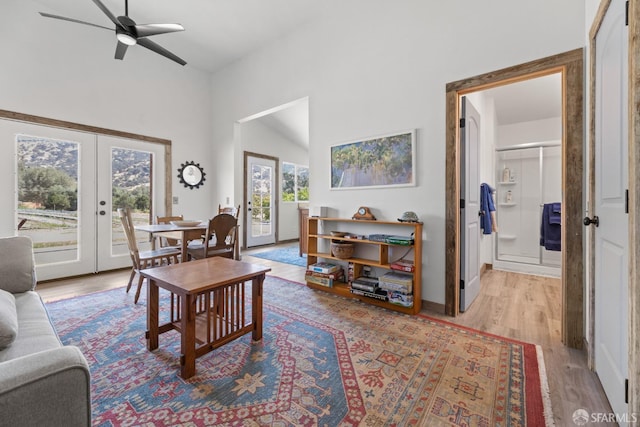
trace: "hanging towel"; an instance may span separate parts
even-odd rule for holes
[[[483,231],[483,234],[490,234],[494,231],[497,231],[497,225],[495,217],[495,207],[492,195],[494,189],[486,183],[482,183],[480,187],[480,198],[481,220],[481,227]]]
[[[551,208],[549,220],[550,224],[561,224],[561,203],[557,202],[559,203],[552,203],[552,208]]]
[[[540,245],[551,251],[561,251],[561,203],[548,203],[543,205],[542,217],[541,220]]]

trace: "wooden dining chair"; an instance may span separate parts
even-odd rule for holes
[[[200,259],[217,256],[221,256],[233,259],[237,259],[235,250],[236,246],[237,228],[237,218],[229,214],[223,213],[217,215],[209,220],[204,243],[189,246],[188,251],[188,255],[189,259]]]
[[[132,219],[130,208],[118,208],[118,212],[127,240],[129,251],[133,266],[127,287],[125,292],[129,292],[136,274],[139,276],[134,302],[137,303],[140,295],[143,279],[142,275],[139,274],[141,270],[167,264],[178,262],[178,258],[182,251],[179,248],[169,247],[146,251],[139,251],[137,244],[134,226]]]
[[[223,207],[219,203],[218,214],[226,213],[234,216],[238,221],[240,213],[240,204],[236,207],[232,206],[227,206]],[[234,252],[234,259],[239,260],[240,258],[239,244],[240,240],[239,236],[234,236],[235,245]],[[239,223],[233,233],[239,233],[240,224]]]
[[[240,204],[236,207],[232,206],[228,206],[222,207],[219,203],[218,214],[220,214],[224,213],[232,215],[236,217],[236,219],[239,218],[240,208]]]
[[[181,244],[180,240],[177,239],[164,237],[163,235],[157,235],[157,239],[158,245],[156,246],[160,248],[169,247],[174,247],[179,248]],[[156,224],[169,224],[173,221],[177,221],[184,220],[183,215],[177,216],[156,216]]]

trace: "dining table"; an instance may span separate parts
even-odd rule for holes
[[[151,241],[152,249],[155,249],[155,237],[159,236],[179,240],[181,245],[181,262],[187,261],[187,251],[189,242],[195,240],[200,240],[205,233],[208,225],[208,222],[200,222],[199,224],[193,225],[159,224],[144,224],[134,226],[135,230],[146,232],[150,234],[152,238]]]

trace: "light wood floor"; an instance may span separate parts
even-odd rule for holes
[[[424,314],[494,334],[540,345],[543,350],[555,421],[557,426],[573,426],[572,415],[575,410],[584,409],[591,413],[610,413],[611,409],[596,375],[588,369],[585,352],[565,347],[560,341],[561,291],[561,280],[492,270],[483,273],[480,295],[467,311],[454,319],[434,310],[422,309]],[[39,284],[37,289],[46,302],[124,286],[128,280],[130,269],[43,283]],[[243,260],[270,266],[272,275],[299,282],[304,282],[304,268],[251,257],[251,253],[272,248],[243,251]]]

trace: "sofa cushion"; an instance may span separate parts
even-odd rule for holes
[[[15,340],[18,330],[18,322],[14,295],[10,293],[0,289],[0,349],[8,347]]]
[[[62,346],[54,328],[51,323],[45,307],[39,295],[33,291],[23,293],[14,295],[16,308],[18,319],[18,332],[15,341],[8,347],[0,351],[0,362],[53,348],[57,348]]]
[[[31,238],[23,236],[17,236],[13,237],[0,238],[0,270],[3,274],[0,278],[0,288],[14,294],[34,290],[36,285],[35,265]]]

